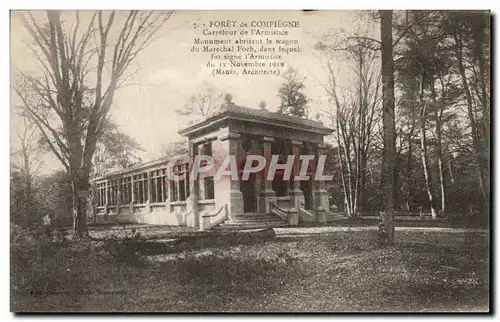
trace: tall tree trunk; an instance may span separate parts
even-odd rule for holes
[[[455,182],[454,178],[452,165],[453,157],[452,153],[449,153],[448,162],[448,168],[450,180],[450,181],[453,185]]]
[[[440,129],[436,129],[438,133],[437,135],[437,139],[436,150],[438,160],[439,176],[440,181],[441,201],[441,212],[444,216],[446,213],[446,191],[445,172],[442,152],[441,137],[441,131]]]
[[[436,151],[438,163],[439,173],[440,186],[441,198],[441,212],[444,216],[446,213],[446,198],[447,192],[445,178],[445,173],[442,148],[442,118],[444,110],[444,105],[442,104],[438,107],[437,97],[434,85],[434,81],[432,81],[431,86],[432,96],[433,102],[435,106],[435,114],[436,122],[435,120],[436,140]]]
[[[484,209],[488,209],[489,205],[489,187],[486,186],[485,177],[486,177],[482,155],[483,152],[481,147],[482,143],[480,139],[477,126],[477,122],[474,115],[473,98],[469,86],[463,60],[462,48],[463,48],[462,42],[457,30],[454,34],[455,46],[455,52],[459,71],[466,96],[467,107],[468,115],[471,127],[471,131],[473,143],[474,156],[476,161],[477,177],[482,193]]]
[[[421,153],[421,157],[424,174],[425,181],[427,193],[428,195],[431,213],[433,219],[437,219],[437,214],[435,208],[433,193],[433,186],[431,173],[429,169],[428,155],[427,150],[426,127],[427,109],[427,105],[424,99],[424,83],[425,75],[423,69],[422,71],[420,88],[421,120],[420,133]]]
[[[366,203],[367,205],[366,197],[367,197],[366,193],[367,159],[367,141],[368,131],[366,122],[366,111],[367,107],[364,103],[360,122],[361,124],[360,137],[358,145],[358,179],[359,183],[358,188],[358,205],[357,209],[358,213],[366,212]]]
[[[384,139],[383,160],[383,189],[385,197],[385,211],[382,212],[381,221],[382,225],[379,225],[379,236],[386,235],[386,242],[391,245],[394,241],[394,226],[393,219],[395,203],[394,197],[395,193],[395,159],[396,155],[395,132],[394,70],[392,34],[392,10],[380,10],[381,28],[381,64],[383,97],[383,134]],[[382,227],[385,231],[381,231]]]
[[[444,165],[440,143],[437,143],[437,153],[438,157],[439,177],[440,181],[441,201],[441,212],[444,216],[446,213],[446,190],[447,192],[444,171],[445,173]]]
[[[340,122],[339,118],[340,114],[337,109],[336,118],[337,142],[338,147],[337,150],[339,160],[340,172],[343,190],[344,192],[344,198],[345,202],[344,203],[347,207],[348,218],[352,216],[351,212],[349,199],[349,195],[350,193],[347,187],[347,185],[344,170],[344,166],[342,152],[341,150],[342,148],[340,136],[340,129],[339,122]],[[338,105],[337,108],[338,110]]]
[[[86,223],[87,215],[87,200],[91,194],[90,175],[92,164],[92,157],[96,149],[98,133],[96,133],[96,128],[93,124],[89,126],[89,131],[95,131],[87,134],[84,146],[82,146],[78,133],[73,130],[69,130],[68,137],[74,138],[69,146],[74,148],[73,156],[74,156],[73,160],[70,164],[70,169],[73,198],[73,237],[80,238],[88,236],[88,231]]]
[[[347,131],[345,114],[337,113],[337,118],[338,122],[344,122],[342,123],[337,123],[340,130],[339,135],[341,135],[340,143],[343,143],[343,148],[344,156],[346,164],[347,174],[343,179],[347,178],[347,182],[344,181],[345,185],[344,187],[347,194],[346,196],[346,200],[348,204],[348,217],[351,219],[356,218],[357,214],[356,203],[357,197],[356,192],[357,188],[353,186],[353,182],[356,181],[356,177],[353,171],[353,167],[351,157],[351,149],[352,137]],[[356,151],[355,146],[352,150]],[[355,154],[354,158],[357,156]]]
[[[88,174],[83,173],[79,173],[79,171],[71,171],[72,197],[73,195],[73,236],[77,238],[87,237],[88,231],[86,223],[86,218],[87,198],[89,195],[89,178]]]
[[[23,174],[22,172],[24,187],[23,186],[24,197],[24,201],[22,204],[23,208],[22,211],[24,218],[22,218],[24,224],[31,225],[33,224],[34,217],[35,215],[33,207],[32,181],[32,177],[30,169],[30,158],[28,152],[28,147],[25,146],[23,141],[22,153],[23,163]]]
[[[366,156],[364,152],[366,141],[366,123],[367,101],[365,97],[366,93],[363,90],[363,77],[364,59],[362,50],[358,49],[357,53],[358,57],[358,79],[359,111],[358,116],[359,120],[358,128],[359,126],[358,134],[359,138],[358,142],[357,157],[357,177],[358,187],[357,204],[356,208],[358,213],[365,211],[365,202],[366,160]]]
[[[355,203],[355,199],[353,195],[354,190],[352,185],[353,179],[353,175],[351,162],[349,152],[347,151],[347,147],[345,147],[344,150],[344,155],[345,153],[347,172],[348,184],[346,188],[348,189],[348,194],[349,198],[348,199],[350,211],[349,218],[353,218],[355,215],[355,211],[354,207]]]
[[[359,203],[358,212],[361,213],[366,211],[366,192],[365,194],[366,186],[366,166],[367,168],[366,161],[366,156],[363,151],[360,151],[361,154],[360,159],[360,174],[359,195]]]
[[[426,128],[425,116],[426,110],[425,103],[422,112],[421,129],[420,127],[421,133],[421,156],[426,186],[426,188],[428,195],[431,212],[432,218],[436,220],[437,216],[434,203],[433,192],[432,178],[429,170],[429,166],[427,152]]]
[[[412,208],[412,204],[413,185],[414,183],[411,168],[412,170],[413,148],[413,144],[412,140],[415,128],[415,119],[413,119],[409,134],[408,135],[408,152],[406,168],[407,182],[408,188],[407,186],[406,207],[408,212],[411,212]]]

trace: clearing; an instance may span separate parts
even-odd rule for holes
[[[329,312],[368,311],[489,311],[489,235],[487,230],[470,230],[431,228],[397,228],[396,233],[397,245],[382,249],[374,242],[375,230],[371,227],[352,228],[344,227],[317,227],[313,228],[275,228],[276,237],[271,240],[230,246],[226,245],[192,248],[163,254],[151,246],[162,242],[142,239],[128,239],[126,243],[118,238],[102,241],[95,240],[58,247],[43,248],[43,254],[31,260],[29,269],[26,263],[13,266],[13,272],[22,277],[21,282],[12,283],[11,310],[18,312],[51,311],[157,311],[191,312],[200,311],[230,312],[321,311]],[[120,236],[112,228],[94,231],[97,235],[109,232],[114,236]]]

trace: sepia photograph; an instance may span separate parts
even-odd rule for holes
[[[491,130],[492,12],[488,10],[10,10],[10,139],[10,311],[14,313],[147,312],[183,313],[208,312],[436,313],[491,313]]]

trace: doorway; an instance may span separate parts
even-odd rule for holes
[[[304,199],[305,209],[308,210],[312,210],[313,208],[313,197],[312,193],[313,191],[312,186],[312,182],[313,181],[310,180],[306,181],[301,181],[300,184],[300,188],[302,191],[304,195]]]
[[[244,180],[240,181],[240,189],[242,193],[243,197],[244,207],[244,213],[249,213],[256,212],[257,207],[256,188],[256,178],[254,172],[249,176],[248,180]]]

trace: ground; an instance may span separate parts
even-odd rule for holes
[[[94,241],[72,243],[45,251],[47,256],[41,256],[29,271],[17,272],[26,277],[20,282],[16,279],[11,299],[11,310],[16,311],[165,311],[188,312],[199,311],[238,312],[315,311],[340,312],[353,311],[487,311],[489,306],[489,235],[487,230],[399,227],[396,232],[396,245],[382,249],[375,243],[375,227],[338,227],[278,228],[274,238],[236,245],[196,245],[179,249],[173,248],[165,254],[157,245],[168,242],[177,235],[190,232],[142,228],[135,230],[135,237],[130,229],[108,227],[91,231]],[[162,236],[162,241],[150,240],[154,234]]]

